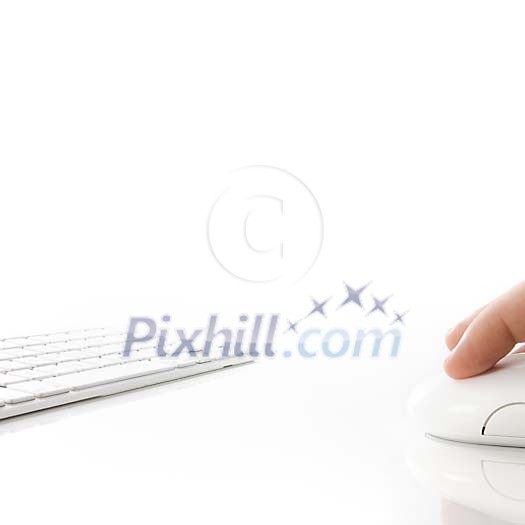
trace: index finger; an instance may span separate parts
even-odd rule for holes
[[[498,361],[511,352],[517,343],[525,342],[525,282],[522,282],[484,308],[470,324],[459,342],[445,362],[444,367],[448,375],[456,379],[464,378],[480,374],[493,367]]]

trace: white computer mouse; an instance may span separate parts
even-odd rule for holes
[[[447,502],[452,502],[461,508],[447,507],[447,517],[443,516],[443,523],[463,525],[475,524],[516,523],[524,524],[525,520],[525,449],[491,446],[482,446],[459,443],[417,435],[410,440],[406,452],[406,459],[409,469],[419,482],[435,491]],[[475,513],[461,512],[461,509],[476,511]]]
[[[505,358],[493,369],[482,375],[467,379],[454,380],[443,374],[419,386],[411,395],[408,402],[409,411],[417,425],[429,435],[450,440],[468,443],[520,447],[525,447],[525,354],[514,354]]]

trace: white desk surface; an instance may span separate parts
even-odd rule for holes
[[[398,362],[385,360],[289,362],[281,361],[256,363],[216,373],[0,422],[0,445],[2,516],[8,523],[50,522],[55,524],[104,522],[135,523],[285,523],[439,524],[504,523],[486,518],[476,511],[443,498],[436,489],[415,479],[410,464],[412,437],[404,419],[404,400],[409,387]]]

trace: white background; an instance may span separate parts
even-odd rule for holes
[[[262,363],[221,376],[141,392],[1,425],[2,518],[12,523],[109,520],[200,523],[283,522],[439,523],[440,496],[421,490],[404,465],[404,402],[409,389],[428,373],[438,373],[445,352],[441,338],[450,324],[524,277],[523,194],[525,119],[525,75],[523,67],[525,7],[521,1],[365,2],[292,2],[257,2],[3,2],[0,6],[0,333],[7,335],[104,323],[133,316],[167,312],[182,318],[201,318],[210,312],[281,311],[288,304],[309,304],[309,296],[331,295],[343,279],[356,286],[372,279],[378,295],[394,293],[400,309],[410,309],[400,359]],[[324,216],[325,237],[320,257],[310,272],[299,282],[252,284],[232,277],[216,262],[207,242],[207,220],[215,199],[226,189],[232,170],[258,164],[277,166],[298,176],[315,195]]]

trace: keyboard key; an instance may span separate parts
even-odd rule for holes
[[[125,357],[126,356],[120,356],[120,359],[122,363],[130,363],[144,361],[149,360],[153,357],[151,356],[145,355],[140,352],[131,352],[129,356]]]
[[[42,354],[37,356],[45,360],[49,363],[53,363],[55,364],[63,362],[71,361],[75,361],[79,359],[87,358],[92,357],[96,357],[95,353],[89,352],[81,352],[77,350],[73,351],[57,352]],[[25,361],[25,358],[20,359]]]
[[[55,352],[61,352],[75,350],[80,350],[84,347],[77,341],[73,342],[69,342],[67,341],[65,342],[61,342],[51,343],[48,345],[50,349],[51,350]]]
[[[107,328],[94,328],[92,329],[78,330],[67,332],[67,338],[71,340],[74,339],[85,339],[97,337],[103,337],[113,335],[121,335],[126,333],[121,330],[117,329]]]
[[[57,386],[47,381],[37,380],[33,380],[14,384],[10,387],[14,390],[23,392],[28,394],[32,394],[38,398],[61,394],[68,392],[69,390],[68,388]]]
[[[50,364],[53,362],[49,359],[48,359],[44,356],[40,357],[32,357],[20,358],[19,362],[27,364],[31,366],[32,367],[36,367],[44,365]]]
[[[95,366],[85,361],[88,361],[86,360],[83,360],[79,361],[72,361],[58,364],[59,367],[68,367],[72,370],[76,372],[90,370],[92,370],[99,367]]]
[[[7,349],[18,348],[22,347],[30,342],[30,339],[27,337],[24,337],[20,338],[14,338],[6,339],[2,341],[0,341],[0,349]]]
[[[177,367],[179,368],[183,368],[197,364],[197,361],[193,360],[190,360],[186,361],[178,362]]]
[[[50,374],[50,376],[58,376],[75,373],[81,371],[90,370],[94,368],[94,367],[88,364],[83,364],[79,361],[74,361],[70,362],[41,366],[36,369],[43,373]]]
[[[108,345],[103,345],[93,348],[89,346],[87,350],[95,354],[100,356],[105,355],[120,355],[123,353],[124,347],[123,345],[118,345],[110,344]]]
[[[58,362],[75,361],[88,358],[92,358],[95,356],[93,352],[84,351],[76,350],[72,350],[68,351],[59,353]]]
[[[115,365],[115,364],[119,364],[122,362],[120,359],[116,359],[112,360],[104,357],[94,357],[89,359],[84,359],[80,361],[83,364],[88,364],[94,367],[98,368]]]
[[[57,333],[34,336],[34,339],[39,341],[41,343],[47,344],[58,343],[67,341],[67,332],[57,332]]]
[[[24,378],[14,374],[5,373],[1,373],[0,376],[0,387],[5,387],[11,384],[21,382],[26,380]]]
[[[2,361],[1,363],[1,367],[7,371],[21,370],[24,369],[32,368],[32,366],[31,365],[20,360],[12,360],[10,361]]]
[[[83,339],[85,336],[87,332],[86,330],[71,330],[63,333],[63,340],[66,341],[70,341],[74,340]]]
[[[122,364],[127,362],[125,357],[120,355],[116,355],[112,354],[114,355],[103,355],[99,357],[107,364],[103,366],[107,366],[110,364]],[[85,361],[90,361],[88,360],[82,360]]]
[[[21,348],[12,348],[8,350],[8,353],[12,355],[15,359],[17,358],[30,357],[34,356],[38,353],[37,352],[33,352],[30,347],[25,347]]]
[[[160,357],[157,352],[156,348],[146,348],[142,349],[130,352],[129,358],[133,358],[135,357],[144,359],[149,358]],[[122,359],[126,359],[126,357],[122,355]]]
[[[63,353],[64,352],[54,352],[52,353],[39,354],[41,355],[38,357],[41,357],[47,360],[48,364],[57,364],[60,360]]]
[[[50,353],[56,352],[56,350],[46,344],[38,344],[40,345],[36,345],[29,347],[35,356],[42,356],[47,354]]]
[[[1,352],[0,350],[0,364],[1,366],[1,361],[10,360],[16,358],[17,356],[11,352],[2,350]]]
[[[15,404],[30,401],[35,399],[35,396],[32,394],[20,391],[14,390],[8,387],[0,387],[0,400],[7,404]]]
[[[6,363],[9,363],[9,361],[0,361],[0,373],[5,373],[10,371],[11,370],[9,365]]]
[[[48,366],[44,367],[39,367],[31,369],[17,370],[10,373],[11,376],[15,376],[21,378],[21,380],[38,379],[45,379],[53,376],[50,370],[41,370],[44,368],[48,369]],[[2,383],[1,378],[2,376],[0,373],[0,386]],[[71,370],[69,370],[69,373],[74,372]]]
[[[116,336],[96,337],[85,339],[85,346],[88,347],[105,345],[114,344],[120,344],[123,349],[126,338],[118,335]]]

